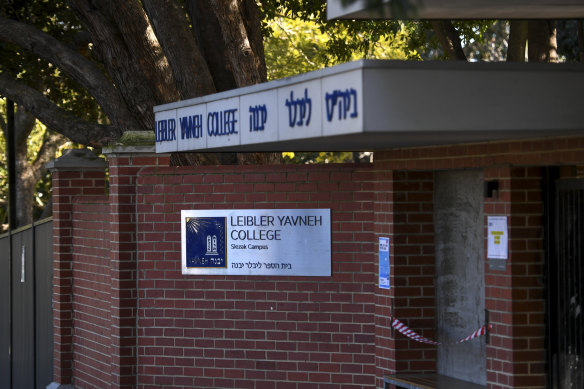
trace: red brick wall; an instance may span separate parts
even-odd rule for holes
[[[546,388],[545,365],[546,361],[545,346],[545,334],[546,330],[544,280],[545,267],[544,256],[544,209],[542,191],[542,167],[514,167],[511,172],[511,206],[510,233],[512,237],[510,252],[513,277],[513,305],[512,310],[514,331],[513,332],[514,372],[513,383],[514,387],[533,388]]]
[[[487,349],[487,376],[490,388],[545,388],[543,266],[543,240],[540,166],[559,164],[584,165],[584,137],[566,139],[536,140],[395,150],[376,153],[374,166],[350,165],[165,168],[169,160],[159,156],[136,157],[129,154],[110,154],[110,195],[107,199],[92,197],[103,192],[103,172],[53,172],[55,248],[55,381],[65,384],[73,382],[80,387],[127,388],[247,387],[276,388],[346,388],[381,387],[383,373],[434,370],[436,354],[432,347],[415,343],[396,332],[392,337],[389,320],[392,300],[396,316],[417,331],[432,339],[434,331],[433,171],[441,169],[484,168],[485,180],[498,180],[500,189],[495,197],[485,200],[485,226],[487,215],[506,215],[509,219],[510,257],[506,271],[490,270],[485,257],[486,304],[494,326]],[[261,277],[181,276],[180,271],[180,209],[254,208],[332,208],[333,277]],[[391,291],[377,289],[377,237],[391,237]],[[89,314],[98,308],[105,316]],[[109,280],[102,279],[108,265]],[[75,196],[86,196],[74,205]]]
[[[375,164],[381,163],[391,170],[432,170],[492,167],[507,165],[524,166],[533,165],[542,166],[565,165],[569,164],[580,165],[584,162],[584,137],[570,137],[543,139],[535,139],[469,144],[424,147],[375,152]]]
[[[433,173],[414,171],[391,171],[389,165],[381,161],[376,163],[377,177],[375,196],[376,221],[375,225],[377,236],[390,237],[391,279],[391,290],[385,291],[377,288],[377,348],[376,352],[378,372],[377,387],[382,387],[383,374],[399,372],[426,372],[435,370],[436,351],[434,347],[414,341],[392,330],[390,319],[393,304],[393,315],[425,337],[434,338],[435,295],[434,286],[434,262],[433,185]]]
[[[391,289],[381,289],[376,287],[375,303],[376,307],[375,317],[376,329],[376,360],[377,374],[376,387],[383,387],[383,374],[396,371],[395,339],[392,335],[391,326],[391,299],[393,295],[395,278],[391,269],[390,279]],[[394,193],[393,172],[381,164],[375,163],[375,170],[374,203],[373,201],[375,234],[373,244],[375,261],[378,261],[378,245],[379,237],[390,237],[390,260],[392,260],[395,254],[393,240],[394,227],[393,229]]]
[[[54,233],[53,244],[53,304],[54,326],[54,380],[59,383],[70,384],[73,376],[73,354],[74,328],[73,324],[74,316],[73,311],[74,259],[75,247],[74,242],[77,232],[74,227],[74,219],[73,215],[74,199],[78,196],[103,194],[105,189],[105,176],[103,171],[87,171],[64,169],[53,172],[52,178],[53,218],[53,229]]]
[[[375,385],[375,353],[374,296],[376,281],[376,261],[372,254],[373,220],[372,186],[373,176],[367,168],[332,166],[239,167],[142,169],[138,183],[139,299],[138,344],[139,388],[181,387],[294,388],[361,388]],[[226,209],[230,208],[332,208],[332,277],[260,277],[182,276],[180,270],[180,209]]]
[[[560,165],[571,165],[581,166],[584,160],[584,137],[532,140],[394,150],[375,153],[375,170],[393,172],[392,192],[388,194],[378,193],[376,198],[389,203],[375,203],[376,209],[387,209],[383,219],[395,225],[386,227],[381,223],[376,223],[376,232],[388,231],[394,243],[392,254],[395,260],[390,272],[397,278],[406,262],[400,262],[400,246],[414,231],[408,231],[407,215],[398,216],[408,194],[398,192],[410,190],[408,186],[400,186],[397,181],[407,172],[421,172],[444,169],[484,168],[485,180],[498,180],[500,189],[494,198],[485,199],[485,220],[490,215],[507,215],[509,224],[509,257],[506,272],[490,270],[485,257],[485,287],[486,306],[490,313],[490,321],[493,326],[487,351],[487,379],[489,388],[544,388],[546,379],[545,350],[545,320],[543,228],[543,208],[541,188],[541,166]],[[401,334],[395,334],[395,340],[380,338],[377,343],[384,342],[386,347],[377,349],[378,387],[383,373],[401,371],[408,368],[419,356],[410,354]],[[400,280],[391,280],[397,286],[386,295],[395,296],[396,316],[408,317],[398,312],[405,303],[397,303],[401,296],[410,296],[409,292],[400,290]],[[387,313],[392,300],[382,293],[377,298],[379,305],[376,311]],[[378,336],[390,332],[387,324],[378,328]],[[432,242],[427,240],[427,249],[432,250]],[[413,329],[418,330],[418,324],[408,323]],[[393,197],[393,204],[383,196]],[[426,266],[431,263],[429,251]],[[430,324],[426,334],[432,334]],[[485,227],[485,256],[487,235]],[[431,351],[426,351],[431,361]],[[380,314],[377,321],[384,321]],[[430,303],[426,312],[431,312]],[[423,279],[420,287],[425,286]]]
[[[419,334],[434,340],[435,319],[435,300],[434,277],[435,273],[434,242],[433,197],[434,177],[432,172],[404,171],[394,173],[394,256],[393,260],[394,274],[394,315]],[[416,342],[396,332],[396,371],[402,372],[435,371],[436,351],[434,347],[423,343]]]
[[[110,179],[111,242],[111,249],[109,255],[110,264],[111,344],[110,351],[112,358],[112,386],[116,388],[135,388],[137,384],[137,356],[136,352],[137,336],[136,324],[137,320],[137,271],[138,267],[137,226],[138,216],[136,212],[136,200],[138,193],[138,175],[140,170],[149,166],[166,166],[170,163],[168,156],[160,156],[150,153],[134,153],[118,152],[114,150],[108,154]]]
[[[486,306],[490,313],[491,323],[496,326],[487,348],[488,358],[487,368],[488,380],[494,388],[518,387],[541,388],[546,387],[545,344],[545,305],[543,280],[544,272],[543,229],[542,174],[541,168],[502,167],[485,169],[485,180],[498,180],[500,189],[492,198],[485,200],[485,220],[490,215],[507,216],[509,232],[509,258],[505,271],[492,270],[486,265]]]
[[[72,291],[73,301],[73,325],[75,329],[73,337],[73,384],[77,387],[101,389],[110,387],[111,377],[111,359],[110,346],[111,342],[110,291],[111,282],[109,257],[110,247],[110,208],[107,197],[84,197],[75,202],[73,208],[73,226],[75,233],[73,239],[73,287]]]
[[[513,291],[511,267],[507,266],[506,271],[490,270],[489,265],[485,262],[485,307],[489,312],[490,323],[494,326],[490,335],[487,347],[487,382],[491,382],[493,388],[509,387],[513,372],[513,358],[512,354],[513,344],[513,337],[512,299]],[[485,168],[484,176],[486,181],[498,181],[499,190],[490,198],[485,198],[484,202],[485,248],[485,256],[487,256],[487,221],[489,216],[507,216],[508,222],[511,211],[511,167]],[[509,247],[512,248],[513,234],[509,230]]]

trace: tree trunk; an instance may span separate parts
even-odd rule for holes
[[[460,37],[451,22],[447,20],[440,21],[432,21],[433,28],[445,52],[450,60],[457,60],[466,61],[467,59],[462,48]]]
[[[170,66],[162,48],[154,32],[146,14],[140,3],[135,1],[127,1],[106,0],[106,9],[113,10],[111,14],[125,41],[131,56],[140,66],[144,73],[144,77],[148,80],[148,84],[153,86],[152,90],[158,102],[166,102],[175,101],[180,98]]]
[[[143,63],[139,62],[132,56],[120,30],[116,25],[114,19],[108,14],[116,12],[116,8],[110,9],[102,2],[96,2],[89,0],[67,0],[67,4],[74,12],[86,29],[90,32],[95,53],[103,64],[105,68],[123,97],[126,105],[143,130],[152,130],[154,126],[154,115],[152,109],[153,105],[165,103],[169,101],[159,101],[157,97],[156,86],[149,82],[145,75],[149,73],[142,68]]]
[[[15,115],[15,150],[16,172],[16,191],[18,199],[16,203],[16,226],[23,226],[33,223],[34,197],[37,183],[46,172],[45,164],[53,158],[59,146],[67,141],[62,135],[58,134],[45,133],[41,146],[34,161],[30,162],[27,155],[29,137],[36,124],[36,118],[21,106],[18,106]]]
[[[209,0],[185,0],[185,7],[190,19],[193,30],[193,34],[207,63],[215,85],[217,92],[233,89],[237,87],[228,57],[228,52],[224,42],[221,36],[221,26],[213,10]]]
[[[238,87],[248,86],[266,81],[266,73],[265,62],[263,54],[263,44],[261,38],[259,23],[259,18],[254,18],[257,20],[248,20],[250,14],[257,13],[257,6],[253,0],[243,0],[239,1],[231,0],[210,0],[214,11],[217,18],[220,22],[223,39],[228,52],[232,72]]]
[[[31,168],[27,160],[28,138],[35,125],[35,118],[19,106],[15,113],[15,151],[16,173],[16,191],[18,199],[16,202],[16,221],[15,225],[19,227],[33,223],[33,213],[34,195],[37,179],[35,179],[35,173]]]
[[[555,21],[547,20],[533,20],[528,22],[528,56],[529,62],[557,62],[558,60],[557,52],[556,29],[556,25]]]
[[[509,22],[510,26],[508,42],[507,61],[510,62],[525,62],[526,54],[526,50],[528,34],[528,21],[518,20],[513,20]]]
[[[157,35],[162,43],[164,52],[168,59],[174,75],[180,95],[184,99],[206,95],[216,91],[208,66],[203,57],[198,45],[188,27],[186,12],[182,9],[179,2],[163,0],[143,0],[144,6],[153,25]]]

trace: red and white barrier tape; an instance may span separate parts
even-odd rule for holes
[[[392,327],[401,333],[410,338],[414,340],[422,343],[426,343],[435,345],[439,345],[440,343],[421,336],[410,329],[404,324],[396,318],[392,321]]]
[[[457,344],[465,342],[475,338],[478,337],[486,335],[486,333],[492,329],[492,324],[489,323],[488,325],[485,325],[478,329],[470,335],[456,342]]]
[[[439,345],[443,343],[423,337],[412,330],[403,323],[396,318],[394,318],[392,322],[392,327],[399,332],[412,339],[418,342],[430,344],[435,345]],[[468,341],[477,337],[486,335],[488,331],[492,330],[492,324],[488,324],[481,327],[468,336],[457,341],[456,344],[461,343]]]

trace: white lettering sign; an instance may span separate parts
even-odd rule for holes
[[[193,99],[193,103],[179,102],[167,110],[160,107],[155,108],[156,126],[156,152],[209,150],[249,145],[316,138],[328,135],[361,133],[363,128],[362,77],[359,69],[301,82],[277,81],[256,86],[255,89],[243,88],[233,92]],[[221,98],[226,94],[231,97]]]

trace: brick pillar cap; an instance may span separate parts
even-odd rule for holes
[[[46,168],[51,171],[92,170],[104,170],[106,166],[106,163],[104,159],[97,156],[89,149],[70,149],[62,156],[46,164]]]
[[[151,153],[155,153],[155,135],[153,131],[126,131],[117,141],[105,147],[102,151],[104,155],[118,154]]]

